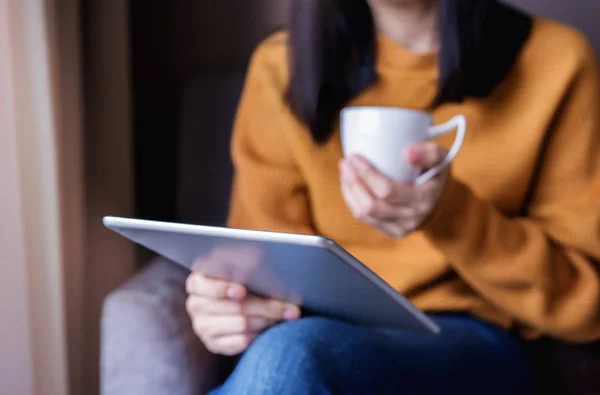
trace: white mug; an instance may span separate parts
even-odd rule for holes
[[[346,107],[341,113],[341,139],[344,156],[360,155],[393,180],[414,183],[418,185],[425,183],[437,175],[449,165],[461,149],[466,133],[466,118],[462,115],[457,115],[447,122],[434,127],[432,115],[425,112],[389,107]],[[407,147],[415,143],[428,141],[457,129],[457,133],[454,143],[448,154],[440,164],[422,174],[422,170],[408,164],[404,159],[404,153]]]

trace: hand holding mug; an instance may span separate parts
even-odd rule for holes
[[[432,178],[419,185],[393,180],[379,171],[364,158],[358,155],[353,155],[340,161],[340,170],[342,194],[346,203],[356,218],[378,229],[391,237],[403,237],[415,231],[431,214],[442,194],[448,179],[449,172],[448,167],[441,168],[439,172]],[[407,148],[404,156],[407,163],[417,168],[427,170],[437,168],[447,156],[447,151],[435,142],[426,142],[413,145]]]
[[[343,197],[355,217],[393,237],[403,237],[414,231],[429,217],[441,196],[448,178],[448,167],[459,152],[465,139],[467,124],[466,117],[460,114],[439,125],[434,125],[433,115],[425,112],[391,107],[357,107],[343,108],[341,115],[341,139],[345,159],[339,162]],[[435,142],[435,138],[454,131],[458,132],[451,148],[447,151]]]

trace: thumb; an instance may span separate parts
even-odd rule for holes
[[[405,154],[405,158],[409,164],[422,169],[425,170],[431,169],[441,163],[447,154],[447,151],[440,145],[434,142],[427,142],[413,145],[407,148]]]

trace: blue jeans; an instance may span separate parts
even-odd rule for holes
[[[241,357],[235,369],[223,386],[210,395],[303,395],[340,394],[449,395],[517,395],[530,393],[528,362],[526,356],[517,343],[506,331],[466,315],[435,315],[431,317],[443,329],[440,335],[421,334],[394,330],[371,329],[347,324],[326,318],[311,317],[273,327],[260,336]]]

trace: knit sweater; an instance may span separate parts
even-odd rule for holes
[[[319,235],[335,240],[418,307],[426,312],[466,312],[506,328],[518,328],[525,336],[549,335],[578,342],[600,339],[600,278],[596,263],[600,258],[600,75],[593,50],[579,32],[549,20],[535,20],[533,30],[511,71],[487,98],[440,106],[433,113],[436,122],[443,122],[460,113],[465,115],[469,124],[464,146],[452,165],[450,180],[430,219],[416,232],[404,238],[391,238],[354,218],[342,198],[337,164],[342,156],[338,122],[328,143],[315,144],[306,126],[296,118],[284,99],[288,78],[286,33],[278,33],[263,41],[254,53],[236,119],[232,144],[235,173],[229,227]],[[347,104],[354,106],[377,105],[427,110],[436,94],[438,77],[437,54],[414,54],[383,35],[378,37],[377,82]],[[450,147],[453,135],[440,137],[440,145]]]

